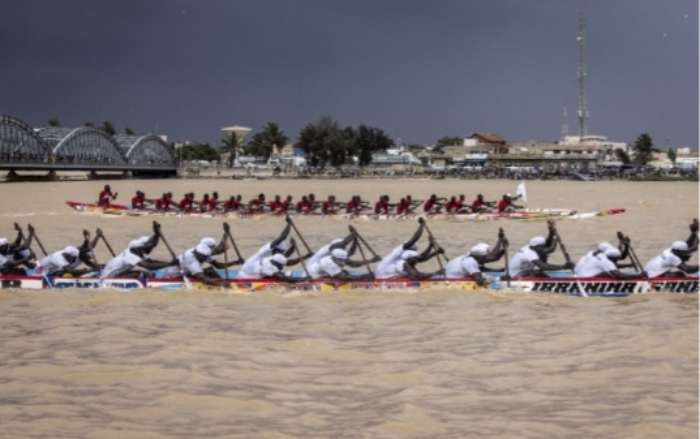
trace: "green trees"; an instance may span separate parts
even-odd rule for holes
[[[667,156],[668,158],[672,163],[675,168],[677,157],[677,151],[673,148],[671,148],[667,150]]]
[[[329,117],[323,117],[319,121],[307,124],[300,132],[297,146],[304,150],[307,160],[311,165],[324,167],[325,165],[338,166],[349,163],[352,156],[356,156],[360,165],[368,165],[371,161],[372,153],[392,147],[394,143],[384,131],[378,128],[362,125],[356,128],[350,127],[341,128],[337,122]]]
[[[104,121],[101,127],[101,129],[107,133],[108,135],[113,136],[116,134],[116,130],[113,124],[109,121]]]
[[[59,127],[61,126],[60,122],[58,118],[52,118],[48,120],[48,126],[51,127]]]
[[[445,136],[437,140],[436,144],[434,149],[437,151],[441,151],[446,146],[462,145],[464,141],[462,137],[457,137]]]
[[[199,160],[216,161],[220,160],[220,154],[216,149],[205,143],[206,144],[196,144],[186,145],[179,148],[177,154],[181,160]]]
[[[624,164],[628,164],[632,161],[631,160],[629,156],[625,150],[618,148],[614,150],[617,160]]]
[[[642,133],[635,141],[633,146],[635,154],[634,155],[634,162],[639,165],[646,165],[652,158],[653,148],[654,150],[653,142],[650,135],[647,133]]]
[[[125,134],[128,135],[133,135],[136,133],[133,130],[128,127],[126,127],[125,130]]]
[[[237,136],[235,132],[231,132],[230,134],[226,136],[222,139],[223,149],[229,151],[228,163],[228,167],[233,167],[233,164],[238,154],[238,152],[241,148],[241,143]]]
[[[278,123],[268,122],[262,130],[254,135],[245,147],[245,153],[255,156],[269,158],[276,148],[278,154],[287,143],[289,139],[279,127]]]

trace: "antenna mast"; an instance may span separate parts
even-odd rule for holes
[[[588,113],[585,89],[585,80],[587,76],[585,61],[585,21],[583,11],[580,11],[578,21],[578,34],[577,38],[579,53],[579,61],[577,71],[579,89],[578,104],[579,136],[580,143],[587,134],[587,123],[589,115]]]

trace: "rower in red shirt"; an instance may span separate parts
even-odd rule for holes
[[[451,196],[450,200],[445,204],[445,209],[447,213],[451,213],[452,214],[456,213],[460,206],[459,207],[459,203],[457,200],[456,196]]]
[[[172,193],[168,192],[169,193],[163,193],[162,197],[156,200],[155,205],[155,206],[157,210],[166,211],[170,210],[172,204],[173,205],[175,204],[172,200]]]
[[[218,192],[213,192],[212,195],[209,200],[208,206],[208,210],[211,212],[215,212],[218,208],[219,200]]]
[[[322,207],[321,209],[323,214],[326,215],[335,215],[337,212],[337,208],[335,200],[336,200],[334,195],[329,195],[331,196],[328,196],[327,200],[322,203]]]
[[[146,201],[144,192],[137,190],[135,195],[131,200],[131,208],[134,209],[144,209],[145,207],[145,201]]]
[[[198,203],[199,205],[199,209],[201,212],[205,212],[209,210],[209,207],[210,197],[208,193],[204,193],[202,200]]]
[[[194,204],[194,193],[187,193],[179,203],[178,206],[181,211],[186,212],[190,212],[193,210]]]
[[[293,197],[290,195],[288,195],[285,200],[284,202],[283,200],[280,210],[280,214],[285,214],[289,211],[290,207],[293,207]]]
[[[280,195],[275,195],[275,197],[273,201],[268,204],[268,206],[271,212],[275,214],[279,214],[283,207],[283,203],[281,199]]]
[[[473,213],[478,213],[488,211],[488,209],[494,207],[494,203],[490,202],[484,200],[483,194],[478,194],[476,199],[471,204],[470,208]]]
[[[248,205],[248,209],[250,214],[257,213],[263,213],[266,205],[265,196],[263,193],[260,193],[257,198],[251,200]]]
[[[99,194],[98,199],[98,205],[104,207],[109,206],[111,202],[117,198],[118,193],[112,193],[110,185],[105,185],[103,189]]]
[[[396,215],[404,215],[408,214],[410,206],[410,205],[406,199],[407,198],[401,198],[399,202],[396,206]]]
[[[231,196],[224,204],[224,210],[225,212],[236,211],[240,209],[241,205],[241,195],[235,196],[237,197]]]
[[[296,211],[299,213],[303,214],[307,214],[311,212],[311,204],[308,198],[305,194],[300,201],[296,203]]]
[[[375,204],[374,209],[374,213],[379,215],[380,214],[388,215],[389,213],[389,199],[388,195],[382,195],[379,199]]]
[[[503,213],[512,212],[518,209],[522,209],[524,207],[513,204],[513,201],[517,200],[521,196],[512,197],[511,194],[505,194],[502,198],[498,203],[497,208],[499,213]]]
[[[310,193],[307,199],[310,207],[308,208],[310,209],[309,212],[314,212],[318,206],[319,203],[316,202],[315,195],[314,193]]]
[[[435,194],[432,194],[428,200],[426,200],[423,206],[424,212],[428,214],[433,214],[440,213],[442,206],[438,198]]]

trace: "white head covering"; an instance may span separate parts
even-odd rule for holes
[[[604,254],[608,257],[618,258],[622,255],[619,249],[613,246],[610,246],[610,247],[604,250]]]
[[[290,245],[289,241],[285,240],[281,241],[276,247],[278,249],[283,252],[285,252],[289,249],[291,245]]]
[[[62,250],[62,254],[63,253],[76,257],[79,255],[79,249],[73,246],[67,246]]]
[[[287,261],[287,259],[283,254],[279,254],[279,253],[272,256],[271,256],[270,260],[278,263],[284,265],[286,265]]]
[[[613,245],[608,242],[600,242],[597,247],[598,251],[605,253],[608,250],[612,248],[616,248]]]
[[[347,259],[348,255],[347,251],[346,251],[342,249],[338,248],[331,251],[331,256],[335,258],[344,260]]]
[[[401,258],[404,260],[418,256],[418,252],[413,250],[406,250],[402,253]]]
[[[675,250],[688,251],[688,246],[686,242],[682,241],[674,241],[671,247],[672,250]]]
[[[477,256],[481,256],[485,255],[489,252],[490,248],[490,246],[486,243],[481,242],[475,245],[471,248],[470,253]]]
[[[150,240],[150,236],[143,236],[141,237],[131,241],[128,245],[128,249],[133,249],[137,248],[142,247]]]
[[[533,247],[545,244],[546,243],[546,239],[544,237],[540,236],[536,236],[531,239],[528,244],[531,247]]]
[[[200,245],[206,246],[212,248],[216,247],[216,240],[213,238],[209,237],[205,237],[200,241]]]
[[[0,246],[8,244],[8,240],[5,238],[0,238]]]
[[[205,256],[209,256],[213,253],[211,247],[201,242],[195,247],[195,251],[200,254]]]

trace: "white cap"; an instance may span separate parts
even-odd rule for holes
[[[540,246],[538,245],[543,245],[546,243],[546,239],[544,237],[540,236],[536,236],[531,239],[528,244],[531,247]]]
[[[271,256],[270,260],[278,263],[284,265],[286,265],[287,261],[287,258],[282,254],[279,253],[272,256]]]
[[[206,237],[200,241],[200,245],[206,246],[212,248],[216,247],[216,241],[214,238]]]
[[[344,251],[346,250],[339,248],[335,249],[331,251],[331,256],[335,258],[344,260],[347,259],[348,255],[347,251]]]
[[[73,246],[66,246],[62,251],[62,253],[77,257],[79,254],[79,249]]]
[[[286,240],[281,241],[279,244],[275,247],[281,251],[286,252],[290,247],[290,243]]]
[[[507,193],[506,196],[506,197],[511,198],[513,197],[511,193]]]
[[[143,236],[132,241],[128,243],[128,248],[131,249],[142,247],[147,244],[151,237],[147,236]]]
[[[418,252],[413,250],[406,250],[402,253],[401,258],[405,260],[411,258],[418,256]]]
[[[213,253],[211,247],[201,242],[195,247],[195,251],[200,254],[205,256],[209,256]]]
[[[0,238],[0,246],[8,244],[8,240],[5,238]]]
[[[671,247],[672,250],[688,251],[688,246],[686,242],[682,241],[674,241]]]
[[[622,255],[619,249],[615,247],[611,246],[610,247],[604,250],[604,254],[608,257],[618,258]]]
[[[489,252],[490,248],[491,247],[487,244],[482,242],[475,245],[471,248],[470,253],[477,256],[481,256],[485,255]]]
[[[600,242],[597,247],[598,251],[605,253],[608,250],[612,248],[616,248],[613,245],[608,242]]]

